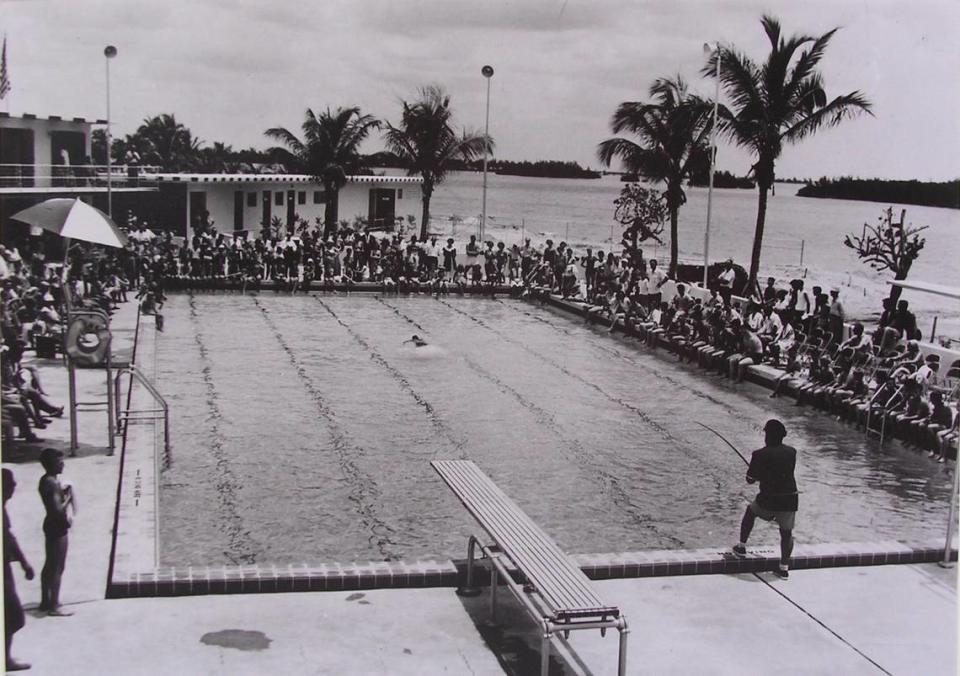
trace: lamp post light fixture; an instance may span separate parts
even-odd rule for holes
[[[484,240],[486,220],[487,169],[489,144],[489,123],[490,101],[490,81],[494,73],[494,69],[488,65],[484,65],[480,71],[487,82],[486,103],[486,108],[484,136],[483,177],[482,202],[482,212],[480,228],[480,238],[481,244]]]
[[[104,50],[106,69],[106,137],[107,175],[107,186],[108,206],[107,213],[112,219],[112,162],[111,158],[112,142],[110,110],[110,74],[109,63],[117,54],[117,48],[109,44]]]
[[[712,206],[712,197],[714,182],[716,151],[716,139],[721,61],[721,52],[719,44],[712,45],[704,42],[703,49],[706,55],[716,52],[715,93],[713,105],[713,121],[711,129],[710,157],[710,171],[706,223],[704,239],[704,257],[703,288],[708,288],[709,264],[709,249]]]

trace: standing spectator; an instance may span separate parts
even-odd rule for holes
[[[63,486],[59,477],[64,467],[63,453],[53,448],[44,448],[40,455],[40,461],[45,471],[39,482],[39,491],[46,513],[43,524],[46,558],[41,574],[41,600],[39,608],[50,616],[68,616],[73,614],[60,609],[60,589],[66,560],[68,545],[68,531],[71,525],[68,507],[75,502],[71,485]]]
[[[844,306],[839,298],[839,288],[835,287],[830,290],[831,299],[829,307],[829,330],[835,341],[843,341],[843,333],[845,314]]]
[[[6,504],[13,496],[16,484],[12,471],[3,467],[2,473],[3,507],[3,538],[5,607],[4,612],[6,671],[16,671],[29,669],[31,664],[19,662],[11,656],[13,635],[25,625],[25,618],[21,602],[16,590],[11,563],[19,562],[27,580],[33,580],[34,571],[22,551],[12,531],[6,509]]]
[[[534,250],[530,243],[530,239],[526,237],[524,245],[520,250],[521,264],[521,278],[526,280],[531,270],[533,258]]]
[[[444,264],[444,270],[451,275],[456,271],[456,249],[453,238],[448,238],[442,251]]]
[[[722,270],[718,277],[717,282],[720,295],[726,304],[729,304],[733,289],[733,285],[736,278],[736,274],[731,261],[725,261]]]
[[[480,260],[481,252],[480,245],[477,241],[475,235],[471,235],[469,240],[465,247],[466,269],[472,279],[476,279],[480,276],[476,273],[480,267]]]
[[[777,290],[774,285],[776,281],[774,277],[767,277],[767,286],[763,289],[762,302],[765,306],[771,306],[777,301]]]
[[[423,248],[424,250],[426,268],[428,275],[432,278],[437,270],[439,265],[439,260],[441,253],[441,246],[438,244],[436,236],[431,236],[429,244],[425,244]]]
[[[661,286],[668,280],[664,273],[658,267],[658,262],[654,259],[650,259],[650,271],[648,275],[648,301],[651,307],[659,307],[662,296]]]

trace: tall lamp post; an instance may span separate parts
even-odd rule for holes
[[[110,111],[110,72],[109,63],[117,54],[117,48],[109,44],[104,50],[106,69],[106,118],[107,122],[106,137],[106,150],[108,174],[107,175],[108,214],[112,219],[112,167],[111,152],[112,141]]]
[[[481,244],[484,240],[486,220],[487,171],[488,153],[490,98],[490,83],[491,79],[494,74],[494,69],[488,65],[483,65],[481,72],[487,82],[486,105],[486,110],[484,136],[483,177],[482,202],[482,214],[480,228],[480,238]]]
[[[716,151],[716,137],[720,80],[721,52],[718,43],[714,46],[704,42],[703,48],[705,54],[710,54],[716,51],[715,92],[713,111],[713,121],[711,131],[711,137],[710,150],[711,154],[706,223],[704,239],[704,257],[703,288],[708,288],[709,262],[709,249],[712,206],[712,197],[714,182]]]

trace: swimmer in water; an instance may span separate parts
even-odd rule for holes
[[[413,343],[415,347],[423,347],[429,344],[417,335],[412,335],[411,339],[406,340],[403,344],[409,343]]]

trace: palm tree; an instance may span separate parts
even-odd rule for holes
[[[716,59],[721,58],[720,82],[732,103],[732,111],[723,107],[720,130],[738,145],[750,150],[757,158],[752,170],[759,189],[758,209],[749,276],[750,289],[756,284],[763,238],[768,192],[775,179],[774,167],[785,143],[796,143],[824,127],[831,127],[862,112],[871,113],[871,104],[861,92],[855,91],[827,101],[822,75],[816,69],[836,28],[818,37],[804,36],[782,37],[780,24],[776,19],[765,15],[761,21],[771,45],[771,51],[762,65],[757,65],[746,56],[729,47],[722,47],[712,55],[703,69],[702,75],[715,77]]]
[[[657,79],[650,88],[649,94],[654,103],[622,102],[610,122],[613,133],[630,132],[639,139],[639,143],[619,136],[606,140],[598,145],[598,158],[608,167],[616,157],[620,159],[626,171],[639,174],[650,180],[666,183],[666,205],[670,215],[671,231],[671,250],[670,273],[675,275],[678,258],[678,210],[686,201],[682,183],[709,158],[708,139],[712,125],[710,103],[688,92],[686,84],[679,75],[674,79]]]
[[[338,202],[339,190],[346,184],[348,175],[358,172],[364,167],[359,147],[373,129],[379,129],[381,122],[369,115],[362,115],[358,107],[338,108],[333,113],[329,108],[317,116],[311,109],[307,109],[302,127],[303,137],[302,141],[285,128],[270,128],[264,133],[269,137],[283,143],[287,148],[273,148],[269,151],[290,170],[299,171],[312,175],[316,181],[322,184],[326,195],[324,221],[324,236],[330,236],[336,232],[338,217]]]
[[[465,130],[458,135],[452,124],[453,113],[450,104],[450,98],[440,86],[427,86],[418,90],[419,99],[411,103],[402,101],[402,114],[399,126],[395,127],[388,122],[385,137],[386,146],[397,158],[407,170],[409,175],[420,174],[423,179],[422,198],[421,239],[426,238],[428,232],[431,196],[435,186],[443,181],[449,169],[450,161],[458,158],[467,161],[475,159],[483,154],[485,146],[491,151],[494,143],[490,137]]]
[[[236,171],[238,163],[234,161],[235,153],[232,146],[219,142],[214,142],[213,145],[201,149],[199,153],[199,161],[200,167],[205,171],[220,173],[232,173]]]
[[[145,119],[133,136],[127,139],[129,147],[137,148],[143,164],[156,165],[167,171],[182,171],[196,168],[200,162],[199,156],[201,141],[193,137],[189,129],[175,120],[174,114],[163,114]]]

